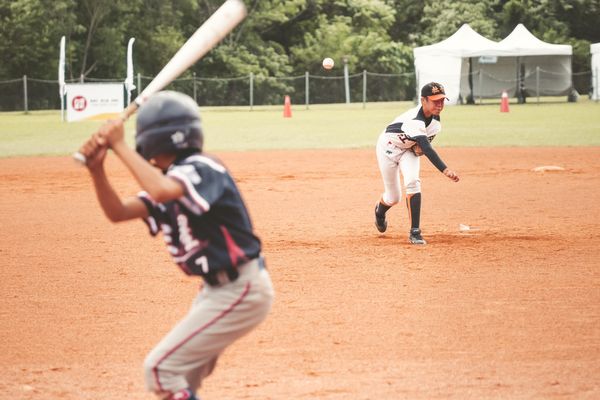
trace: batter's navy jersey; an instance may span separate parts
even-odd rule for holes
[[[150,233],[154,236],[162,231],[163,237],[174,260],[185,273],[196,275],[206,275],[217,270],[230,269],[259,256],[261,245],[259,238],[254,235],[252,225],[243,200],[232,178],[224,166],[213,159],[201,154],[196,154],[176,162],[167,170],[166,175],[182,183],[185,189],[184,197],[164,203],[155,203],[145,191],[139,195],[146,205],[150,215],[145,221],[150,229]]]

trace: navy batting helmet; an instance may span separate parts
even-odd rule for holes
[[[144,159],[149,160],[161,153],[176,153],[182,150],[194,150],[202,151],[203,143],[203,135],[198,107],[195,101],[190,97],[182,93],[170,91],[161,91],[150,97],[140,108],[137,116],[136,131],[136,150]]]

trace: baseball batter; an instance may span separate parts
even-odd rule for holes
[[[109,121],[81,147],[80,152],[85,156],[100,205],[109,220],[115,222],[141,218],[146,222],[151,235],[161,234],[174,261],[186,274],[202,276],[204,284],[189,311],[146,357],[144,364],[146,387],[161,399],[176,400],[197,399],[196,392],[204,378],[212,372],[219,356],[227,346],[257,326],[268,315],[273,297],[273,288],[261,254],[261,242],[254,233],[248,213],[237,187],[228,171],[218,160],[203,153],[203,134],[197,106],[193,99],[180,93],[164,91],[156,94],[139,108],[136,130],[136,152],[125,144],[123,121]],[[104,166],[107,148],[111,149],[130,171],[143,190],[139,195],[122,200],[109,182]]]
[[[445,91],[442,85],[432,81],[422,87],[420,105],[405,112],[394,119],[379,136],[376,147],[376,153],[379,167],[384,185],[384,191],[375,208],[375,225],[379,232],[385,232],[387,228],[386,213],[389,209],[400,201],[401,191],[399,172],[402,174],[410,223],[409,243],[423,245],[427,243],[421,235],[420,222],[421,198],[420,169],[420,156],[425,155],[438,170],[455,182],[460,181],[457,173],[449,169],[432,147],[431,142],[441,130],[440,114],[443,109],[446,98]]]

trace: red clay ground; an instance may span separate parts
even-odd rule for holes
[[[373,225],[372,209],[382,189],[373,149],[352,150],[231,153],[219,154],[238,180],[264,248],[277,293],[274,309],[263,326],[230,347],[201,391],[203,399],[600,399],[600,148],[590,148],[440,149],[443,158],[463,176],[460,183],[452,183],[424,160],[422,228],[429,245],[420,248],[407,244],[407,220],[404,206],[390,210],[388,233],[379,236]],[[184,276],[171,263],[160,239],[150,239],[142,222],[112,225],[101,214],[85,171],[66,158],[0,159],[2,231],[0,288],[2,292],[0,372],[0,399],[153,399],[144,391],[141,364],[146,353],[186,310],[198,288],[198,280]],[[138,190],[113,157],[108,166],[120,191],[128,195]],[[565,171],[536,173],[531,168],[555,164]],[[460,233],[461,222],[475,229]]]

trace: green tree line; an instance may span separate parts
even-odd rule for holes
[[[225,40],[185,74],[206,77],[236,77],[253,73],[260,82],[260,77],[281,77],[319,72],[323,57],[331,57],[338,61],[346,55],[350,72],[407,73],[414,71],[412,48],[444,40],[464,23],[469,23],[476,31],[493,40],[501,40],[520,22],[539,38],[550,43],[569,44],[573,45],[573,72],[590,70],[589,44],[600,41],[600,1],[594,0],[246,0],[249,15]],[[93,78],[124,78],[126,71],[126,49],[129,38],[135,37],[134,54],[135,73],[153,77],[196,29],[222,4],[223,0],[0,0],[0,53],[3,57],[0,67],[0,80],[19,78],[23,75],[43,79],[57,79],[59,39],[66,35],[66,79]]]

